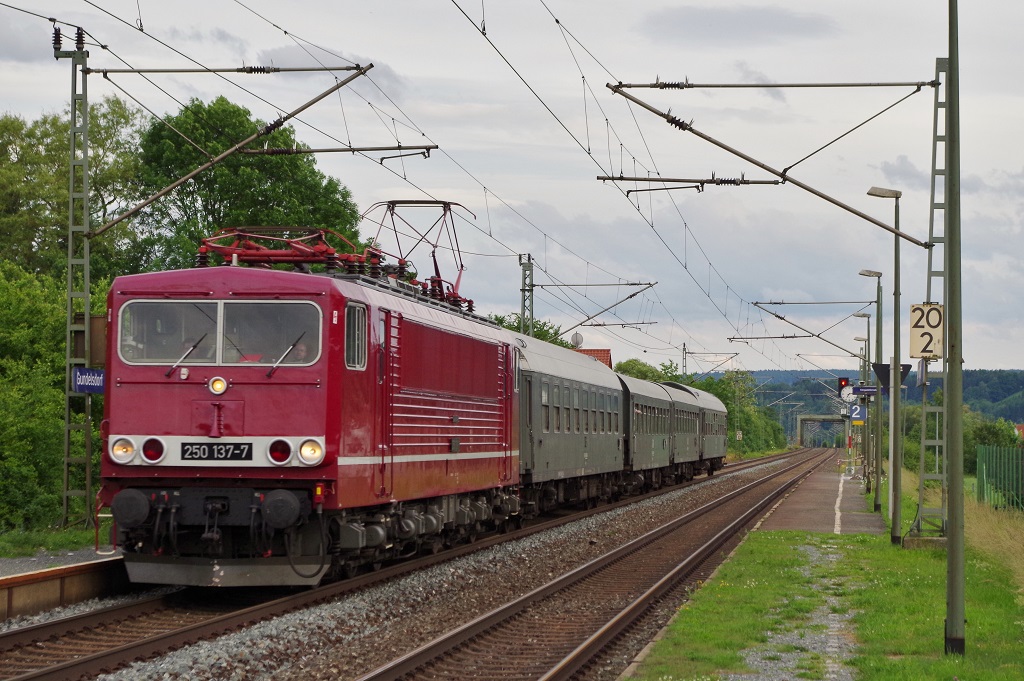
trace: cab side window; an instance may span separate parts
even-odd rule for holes
[[[349,304],[346,309],[345,324],[345,356],[346,366],[350,369],[365,370],[367,361],[367,310],[363,305]]]

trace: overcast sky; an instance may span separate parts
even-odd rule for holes
[[[459,203],[454,226],[464,265],[459,291],[485,313],[519,312],[522,253],[536,262],[535,316],[567,329],[633,295],[578,330],[586,348],[612,348],[613,361],[681,362],[685,343],[689,373],[721,368],[806,370],[824,366],[851,375],[869,323],[850,315],[862,309],[874,315],[875,280],[857,275],[862,268],[882,272],[885,359],[893,353],[894,235],[790,182],[776,185],[770,172],[703,138],[709,138],[892,227],[895,201],[866,195],[871,186],[901,190],[900,228],[919,242],[928,242],[935,88],[910,85],[934,80],[937,58],[948,56],[947,3],[933,1],[789,2],[444,1],[324,2],[95,0],[5,0],[0,9],[0,110],[30,119],[64,108],[70,97],[70,62],[53,58],[50,17],[59,20],[69,50],[77,24],[87,30],[90,68],[210,68],[374,65],[371,70],[292,121],[300,140],[314,148],[437,144],[428,158],[386,152],[319,154],[318,166],[350,188],[361,211],[391,199],[438,199]],[[1022,368],[1024,263],[1021,223],[1024,176],[1020,129],[1024,90],[1009,75],[1021,56],[1017,31],[1024,22],[1024,3],[960,3],[964,368]],[[348,72],[265,75],[172,74],[89,76],[89,97],[129,96],[156,114],[174,114],[187,99],[225,96],[267,122],[315,98]],[[925,248],[902,241],[901,357],[908,362],[909,306],[926,301],[927,259]],[[753,184],[690,189],[679,183],[598,181],[600,175],[681,179],[742,178]],[[623,92],[692,126],[699,135],[675,127],[605,86],[616,84],[690,83],[681,89],[625,88]],[[878,84],[873,87],[728,88],[700,86],[758,84]],[[443,276],[454,281],[458,273],[447,233],[438,252]],[[422,207],[400,215],[425,231],[441,214]],[[420,272],[432,270],[429,251],[421,247],[411,255]],[[384,213],[376,209],[360,231],[369,237]]]

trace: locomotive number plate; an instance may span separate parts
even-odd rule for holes
[[[252,443],[181,443],[181,459],[189,461],[247,461],[252,460]]]

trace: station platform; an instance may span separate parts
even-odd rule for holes
[[[845,466],[825,465],[806,478],[791,492],[782,499],[758,526],[759,530],[796,530],[840,534],[885,534],[888,530],[884,520],[879,513],[872,512],[870,500],[865,501],[866,482],[859,467],[853,468],[851,474]]]

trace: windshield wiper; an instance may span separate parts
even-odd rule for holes
[[[169,377],[174,370],[199,346],[208,334],[209,333],[204,333],[191,347],[187,349],[183,355],[171,366],[165,374],[165,377]]]
[[[273,374],[275,372],[279,365],[299,343],[305,334],[304,330],[278,359],[268,371],[266,375],[269,379]]]

